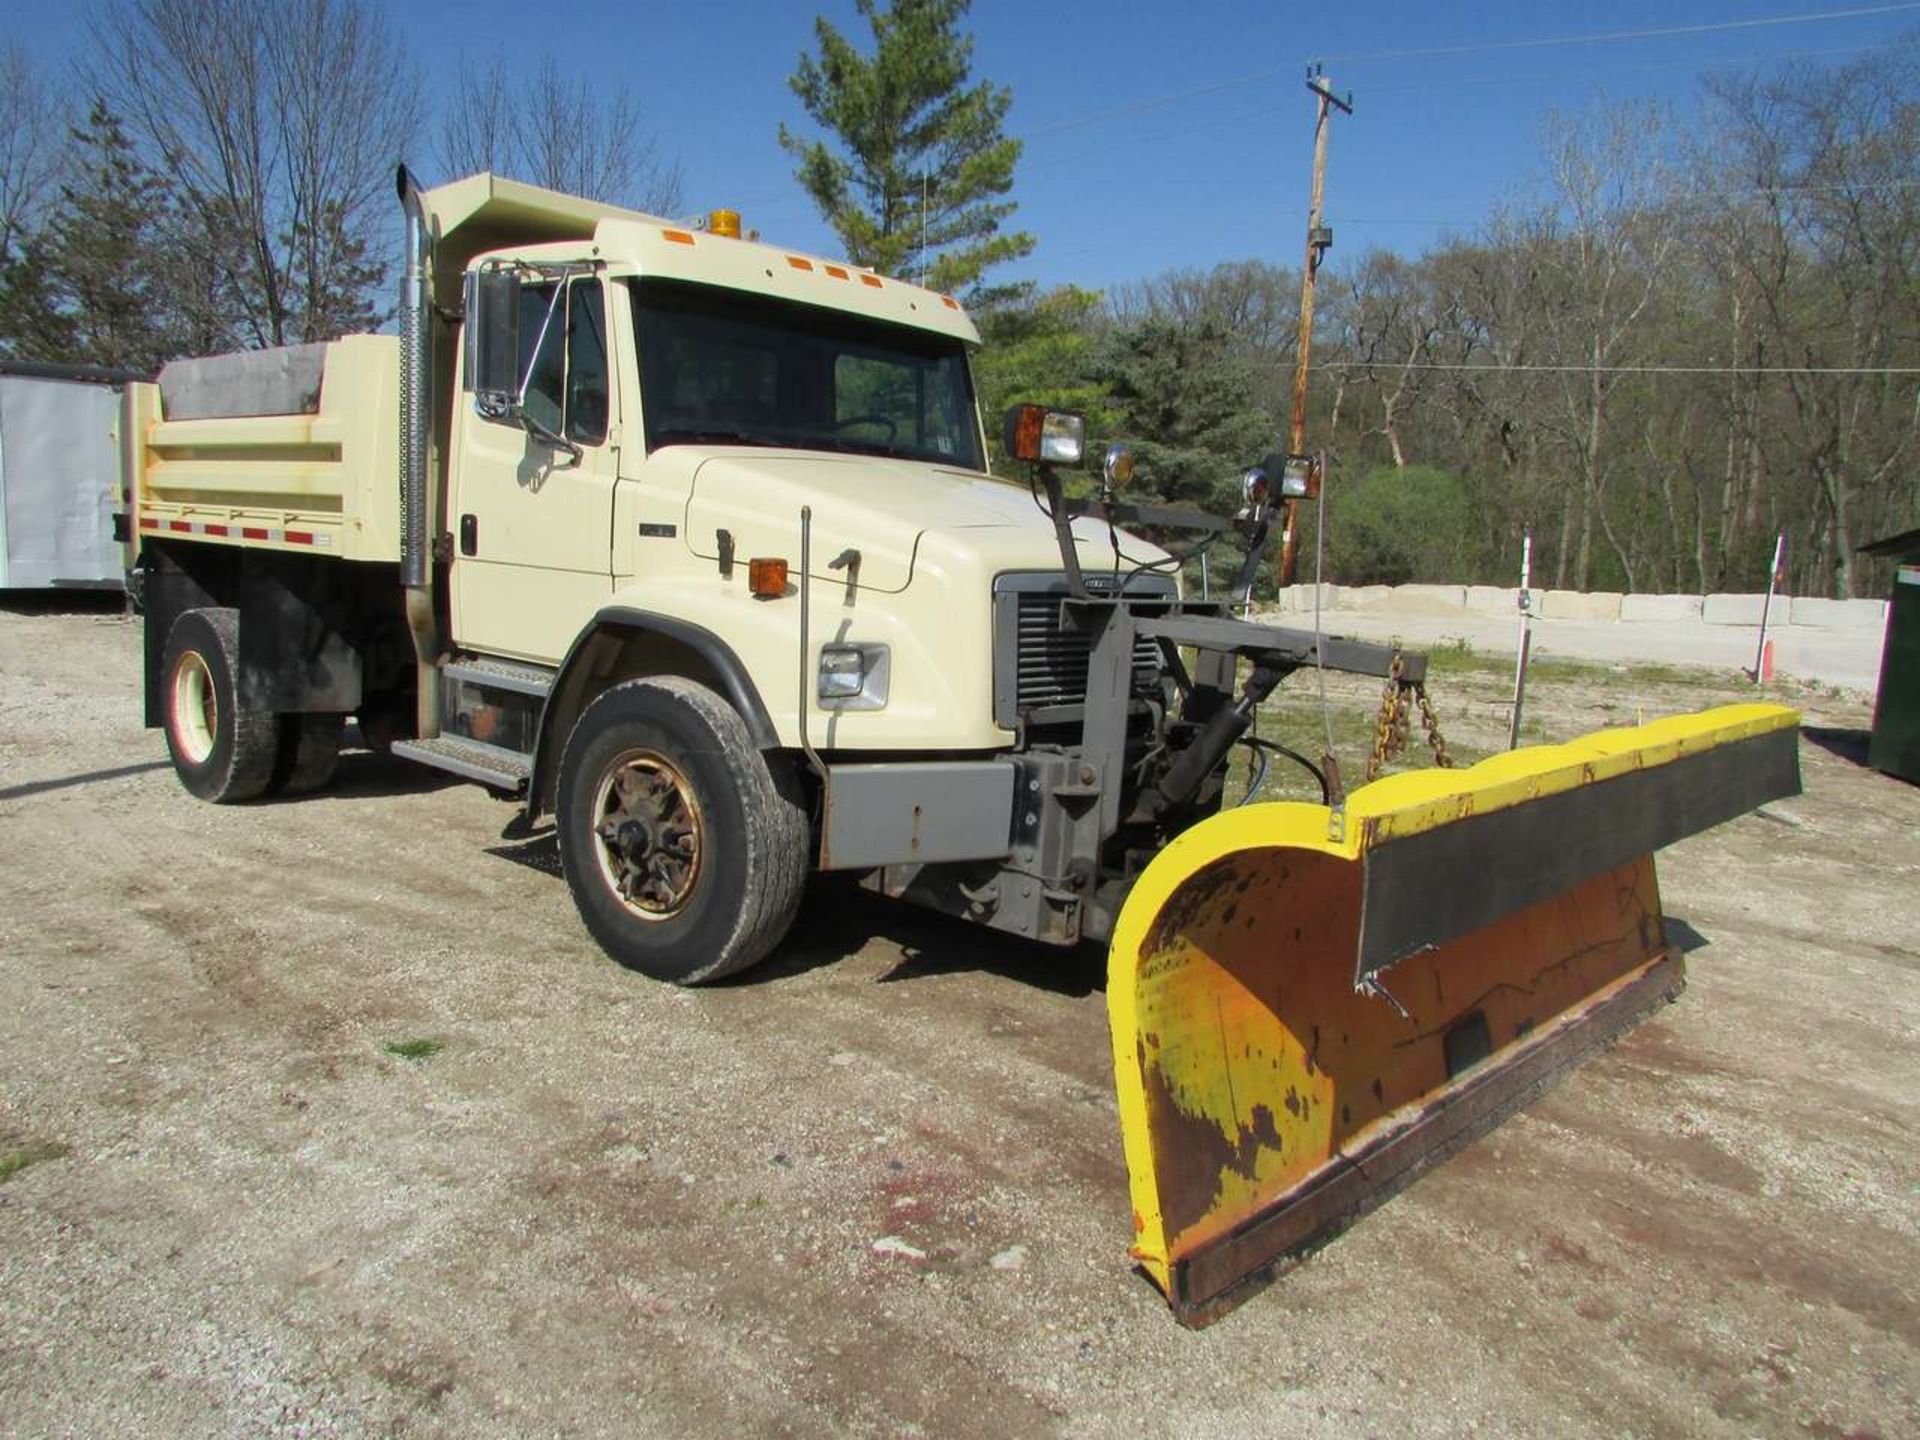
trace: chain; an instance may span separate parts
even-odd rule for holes
[[[1405,749],[1410,729],[1409,691],[1418,707],[1422,726],[1438,768],[1453,768],[1453,760],[1440,730],[1438,719],[1422,682],[1406,682],[1403,657],[1395,651],[1384,685],[1376,723],[1373,747],[1366,766],[1366,778],[1370,781],[1378,778],[1386,763]]]
[[[1417,682],[1413,687],[1423,725],[1437,768],[1453,768],[1453,760],[1441,733],[1438,720],[1422,682]]]
[[[1404,747],[1408,724],[1402,680],[1404,664],[1401,654],[1395,650],[1383,688],[1376,724],[1373,747],[1368,759],[1365,774],[1368,781],[1376,779],[1387,762]]]

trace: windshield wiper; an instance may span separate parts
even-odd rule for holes
[[[655,445],[680,444],[736,444],[765,447],[776,447],[788,443],[767,436],[734,429],[706,429],[672,428],[656,432]]]

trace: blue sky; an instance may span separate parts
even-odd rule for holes
[[[1415,253],[1449,231],[1469,231],[1493,204],[1537,184],[1539,124],[1550,109],[1645,97],[1667,103],[1684,124],[1705,71],[1814,59],[1839,63],[1920,32],[1920,3],[1877,4],[1870,0],[1640,0],[1459,3],[1254,3],[1250,0],[1055,4],[1045,0],[974,0],[975,75],[1014,89],[1009,131],[1028,141],[1016,185],[1017,223],[1038,237],[1036,254],[1002,277],[1106,287],[1170,270],[1250,257],[1296,264],[1302,244],[1311,151],[1312,103],[1303,86],[1305,64],[1321,58],[1338,90],[1353,92],[1357,113],[1335,120],[1326,197],[1338,263],[1374,245]],[[796,182],[775,137],[778,123],[807,124],[786,82],[821,13],[848,34],[865,34],[851,0],[709,0],[705,3],[563,2],[541,12],[507,0],[389,0],[388,12],[418,53],[431,92],[449,83],[460,55],[490,60],[494,44],[533,65],[542,49],[632,86],[664,151],[682,162],[688,211],[733,206],[770,241],[830,253],[836,245]],[[21,40],[50,67],[84,56],[89,44],[85,9],[48,12]],[[424,135],[413,158],[426,170],[432,146]]]

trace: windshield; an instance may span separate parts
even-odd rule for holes
[[[685,443],[733,443],[861,453],[948,464],[975,470],[983,469],[973,394],[961,340],[828,310],[684,281],[644,280],[632,287],[648,450]]]

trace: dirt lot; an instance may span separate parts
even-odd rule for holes
[[[216,809],[183,793],[137,713],[138,629],[116,616],[0,613],[0,1432],[10,1435],[1144,1434],[1892,1436],[1920,1431],[1920,791],[1858,764],[1859,698],[1807,695],[1806,795],[1674,849],[1661,869],[1693,978],[1681,1002],[1218,1326],[1186,1333],[1125,1259],[1129,1208],[1111,1091],[1099,958],[1038,952],[841,891],[816,902],[777,961],[738,985],[685,993],[638,980],[602,958],[575,919],[548,842],[503,842],[509,806],[364,752],[347,755],[337,789],[302,802]],[[1528,713],[1552,737],[1736,694],[1711,676],[1566,668],[1542,674]],[[1454,655],[1434,686],[1457,747],[1489,749],[1502,729],[1500,666]],[[1342,735],[1358,733],[1371,686],[1335,687]],[[1272,724],[1318,725],[1296,707]]]

